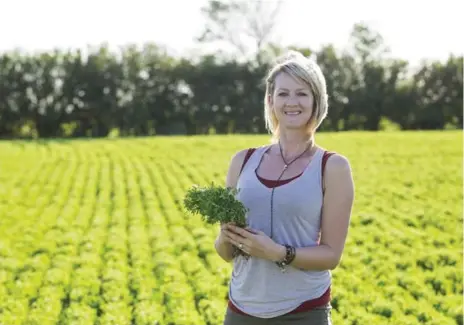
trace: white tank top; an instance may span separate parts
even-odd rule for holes
[[[275,317],[289,312],[296,308],[302,303],[308,300],[317,298],[324,294],[331,284],[331,275],[330,270],[320,271],[305,271],[289,266],[284,274],[273,261],[252,257],[247,260],[241,256],[234,258],[232,274],[229,289],[229,299],[238,309],[245,313],[256,317],[267,318]],[[317,246],[319,241],[321,213],[323,200],[321,167],[324,150],[319,148],[301,175],[287,183],[274,189],[273,240],[282,245],[287,244],[297,247]],[[256,149],[245,165],[239,177],[237,184],[238,193],[237,197],[249,210],[246,216],[249,226],[270,235],[270,202],[272,189],[263,184],[257,177],[256,171],[263,154],[267,151],[268,145]]]

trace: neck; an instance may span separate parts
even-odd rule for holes
[[[305,151],[306,149],[311,150],[315,143],[314,135],[310,135],[299,133],[291,133],[285,132],[280,135],[279,139],[279,143],[282,149],[282,154],[283,152],[284,157],[293,157],[298,155]]]

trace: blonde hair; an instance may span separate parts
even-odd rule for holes
[[[269,102],[275,89],[275,79],[281,73],[286,73],[295,78],[300,80],[310,88],[314,99],[314,105],[312,114],[307,124],[307,128],[308,134],[312,136],[313,134],[320,125],[327,115],[328,109],[328,98],[325,78],[321,69],[314,59],[306,57],[298,51],[290,50],[284,55],[278,58],[276,62],[269,72],[265,79],[266,89],[264,99],[264,116],[267,130],[273,135],[272,140],[275,141],[279,138],[280,134],[279,126],[277,118]]]

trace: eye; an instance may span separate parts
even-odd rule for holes
[[[307,94],[302,92],[298,93],[299,96],[307,96]]]
[[[279,95],[277,96],[282,96],[282,97],[287,95],[287,93],[282,92],[277,94]]]

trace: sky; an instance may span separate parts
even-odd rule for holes
[[[105,42],[115,48],[119,45],[130,43],[156,42],[181,55],[197,47],[193,38],[200,34],[205,25],[205,19],[199,10],[206,0],[121,0],[117,1],[99,0],[0,0],[0,6],[2,13],[0,21],[0,52],[20,48],[27,51],[47,50],[55,48],[87,48],[87,45],[97,45]],[[462,39],[463,24],[462,15],[464,1],[454,0],[425,1],[407,0],[373,1],[359,0],[285,0],[276,27],[276,40],[283,46],[291,44],[317,49],[324,44],[332,44],[339,49],[345,48],[353,25],[358,22],[365,22],[374,30],[380,33],[391,50],[391,55],[415,63],[422,59],[432,59],[445,60],[450,53],[462,54],[464,46]]]

